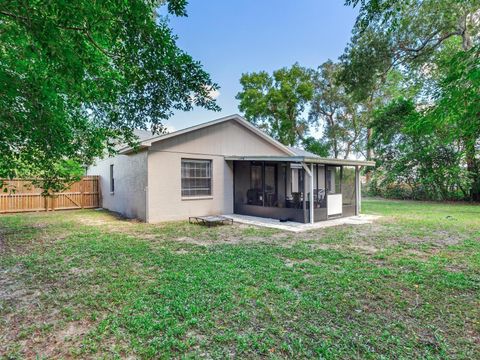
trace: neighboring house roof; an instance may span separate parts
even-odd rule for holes
[[[323,158],[318,155],[300,148],[292,147],[288,148],[295,153],[294,157],[288,158],[291,160],[284,160],[286,161],[303,162],[316,163],[320,163],[330,165],[334,165],[371,166],[375,166],[375,162],[371,161],[361,160],[355,160],[332,158]]]
[[[311,152],[307,151],[306,150],[294,147],[289,147],[290,150],[297,156],[317,157],[319,157],[319,156]]]
[[[139,129],[135,129],[133,132],[138,138],[141,142],[149,139],[155,136],[156,135],[153,135],[151,131],[148,131]]]
[[[170,133],[151,137],[140,141],[139,149],[148,148],[154,143],[191,132],[222,123],[229,121],[235,121],[241,125],[242,125],[269,143],[282,151],[287,155],[296,155],[293,151],[287,147],[261,131],[238,114],[235,114],[187,128]],[[128,146],[127,146],[120,149],[119,154],[129,154],[136,150]]]

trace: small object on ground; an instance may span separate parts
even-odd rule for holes
[[[283,217],[282,217],[278,220],[281,222],[288,222],[289,220],[289,218]]]
[[[217,215],[215,216],[207,216],[189,217],[189,223],[193,223],[205,225],[208,227],[226,224],[228,224],[232,225],[234,220],[223,216],[219,216]]]

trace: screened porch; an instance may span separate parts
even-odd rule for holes
[[[292,221],[305,223],[325,220],[338,217],[352,216],[358,214],[359,178],[359,166],[331,164],[316,162],[303,162],[288,158],[289,161],[249,160],[233,160],[234,178],[234,213],[238,214],[272,218],[284,221]]]

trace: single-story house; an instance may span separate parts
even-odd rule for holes
[[[178,131],[157,136],[140,133],[140,146],[135,149],[128,147],[121,148],[117,156],[103,159],[88,169],[88,175],[99,175],[102,200],[102,206],[130,218],[137,218],[147,222],[156,222],[186,219],[191,216],[230,214],[240,214],[309,223],[358,214],[360,209],[360,176],[359,171],[362,166],[373,166],[374,162],[324,158],[300,149],[285,146],[258,129],[239,115],[232,115]]]

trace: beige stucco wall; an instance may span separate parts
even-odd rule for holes
[[[148,151],[148,206],[147,222],[155,222],[186,219],[190,216],[196,216],[233,213],[233,163],[225,161],[224,156],[265,156],[286,155],[282,151],[235,121],[228,121],[156,143],[151,146]],[[212,196],[205,198],[181,198],[181,158],[204,159],[212,160]]]
[[[88,169],[87,174],[100,176],[100,185],[102,201],[102,207],[109,210],[117,212],[129,218],[136,218],[146,221],[146,200],[147,178],[147,152],[143,151],[132,155],[121,155],[96,161],[96,164]],[[114,164],[114,173],[115,189],[114,193],[110,193],[110,165]]]
[[[200,153],[210,155],[235,156],[285,156],[285,153],[234,120],[231,120],[190,132],[155,143],[149,149],[149,153],[161,151],[193,153]]]
[[[149,154],[148,163],[149,170],[148,177],[148,222],[155,222],[187,219],[190,216],[196,216],[220,214],[228,214],[233,212],[233,167],[224,160],[223,156],[201,155],[190,153],[157,152]],[[189,197],[181,198],[181,158],[202,159],[212,160],[212,196],[195,198]]]

